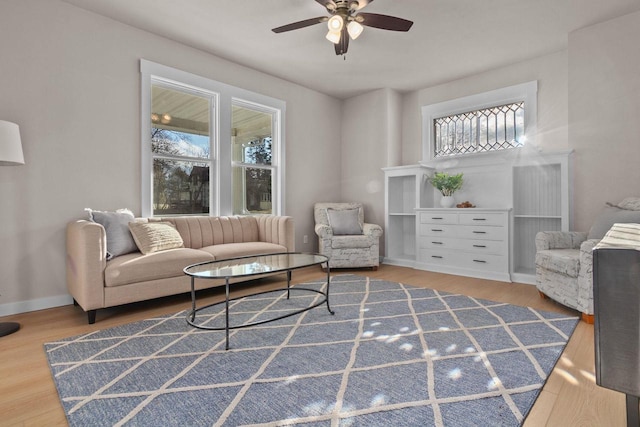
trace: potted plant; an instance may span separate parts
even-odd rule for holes
[[[455,203],[453,195],[457,190],[461,189],[464,181],[463,178],[463,172],[455,175],[450,175],[445,172],[435,172],[433,176],[428,177],[428,181],[442,194],[441,206],[451,208]]]

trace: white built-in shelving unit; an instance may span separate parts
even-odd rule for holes
[[[445,170],[450,173],[464,173],[465,184],[460,194],[456,193],[457,202],[469,200],[478,205],[478,210],[494,210],[502,212],[509,218],[505,234],[508,238],[508,274],[500,274],[496,279],[535,284],[535,237],[538,231],[570,230],[571,152],[525,154],[515,150],[498,156],[471,156],[455,162],[432,162],[425,164],[384,168],[385,176],[385,263],[443,272],[442,267],[435,268],[420,258],[420,238],[421,222],[417,212],[441,209],[436,203],[440,200],[439,194],[425,179],[435,171]],[[461,268],[457,270],[454,262],[446,267],[448,273],[466,275],[474,275],[469,269]],[[452,208],[451,213],[472,213],[473,209],[460,209]],[[487,277],[485,273],[477,277]]]
[[[432,204],[432,196],[425,186],[425,177],[426,169],[417,165],[384,168],[385,176],[385,262],[389,264],[414,267],[416,258],[416,208],[424,207]]]
[[[528,283],[535,283],[535,236],[540,231],[566,231],[570,230],[570,153],[557,153],[529,159],[522,159],[515,163],[512,168],[513,197],[512,250],[512,281]]]

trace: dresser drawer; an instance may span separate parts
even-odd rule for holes
[[[420,224],[420,236],[450,237],[456,237],[456,230],[458,226],[454,225],[436,224]]]
[[[445,250],[429,249],[419,249],[419,261],[425,263],[443,265],[450,265],[459,264],[460,257],[456,255],[454,251]]]
[[[420,223],[427,224],[458,224],[458,213],[452,213],[424,212],[420,212]]]
[[[489,226],[459,226],[457,230],[457,237],[468,239],[483,240],[506,240],[507,229],[505,227]]]
[[[459,223],[463,225],[478,225],[482,226],[486,225],[499,226],[506,226],[506,214],[502,213],[459,213]]]
[[[485,271],[508,272],[508,257],[504,255],[477,254],[463,253],[461,256],[461,267],[477,270]]]
[[[458,239],[445,237],[435,236],[421,236],[419,239],[419,248],[428,248],[437,250],[440,249],[458,249],[460,241]]]
[[[507,255],[507,245],[506,241],[498,240],[477,240],[459,239],[457,242],[458,249],[465,251],[482,254],[488,254]]]

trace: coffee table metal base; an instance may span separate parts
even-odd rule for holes
[[[326,293],[320,290],[301,287],[295,287],[295,291],[302,291],[320,294],[325,298],[308,307],[290,312],[286,314],[277,317],[250,323],[245,323],[238,325],[229,325],[229,303],[236,300],[259,295],[277,292],[287,292],[286,300],[290,298],[290,294],[291,288],[290,284],[291,280],[291,271],[287,271],[287,287],[245,295],[234,298],[229,298],[230,294],[230,277],[225,277],[225,300],[220,302],[196,308],[195,283],[195,277],[191,275],[191,286],[192,308],[187,315],[187,320],[188,324],[199,329],[206,330],[219,331],[224,330],[226,337],[225,349],[229,350],[229,331],[231,330],[249,327],[267,323],[275,321],[302,313],[325,304],[330,314],[334,315],[335,313],[330,307],[329,300],[330,270],[327,265],[327,280]],[[196,314],[201,311],[221,304],[225,304],[225,327],[212,327],[196,323]]]

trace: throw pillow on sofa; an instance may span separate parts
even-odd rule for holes
[[[179,233],[176,229],[174,225],[168,222],[156,222],[150,223],[134,222],[130,222],[128,226],[138,248],[144,255],[165,250],[184,247],[183,240]]]
[[[596,219],[588,234],[588,239],[602,239],[609,229],[616,223],[640,223],[640,210],[632,210],[615,206],[607,205]]]
[[[128,227],[129,222],[134,221],[135,217],[131,211],[127,209],[120,209],[114,212],[99,211],[86,208],[85,211],[88,212],[89,220],[100,224],[105,228],[107,244],[107,259],[109,260],[114,257],[125,254],[137,251],[137,247]]]

